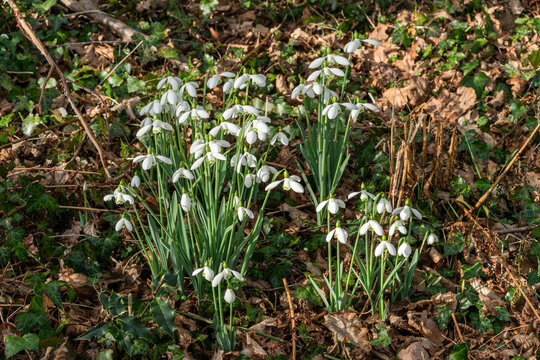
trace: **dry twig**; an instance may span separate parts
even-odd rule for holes
[[[290,312],[291,325],[292,339],[292,360],[296,360],[296,338],[295,325],[295,321],[294,310],[291,297],[288,286],[287,281],[284,277],[283,282],[285,289],[287,295]]]

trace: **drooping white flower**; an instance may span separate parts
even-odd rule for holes
[[[115,228],[115,229],[117,232],[119,231],[123,228],[125,227],[127,230],[131,232],[133,229],[133,227],[131,223],[127,218],[123,217],[116,223]]]
[[[257,182],[261,182],[265,183],[266,182],[270,179],[271,175],[275,175],[277,173],[277,169],[271,166],[266,165],[262,165],[257,172]]]
[[[434,234],[430,234],[427,239],[427,241],[426,241],[428,245],[432,245],[436,243],[437,241],[438,243],[438,237]]]
[[[383,230],[380,224],[375,220],[370,220],[363,225],[362,225],[359,231],[360,235],[364,235],[368,232],[367,231],[371,229],[373,231],[379,236],[383,236]]]
[[[250,123],[249,123],[245,130],[244,138],[249,145],[254,144],[257,139],[261,141],[266,140],[267,136],[271,131],[269,127],[266,123],[270,122],[270,119],[266,117],[259,117]]]
[[[232,304],[235,300],[235,294],[232,289],[228,288],[227,288],[224,295],[224,299],[227,303]]]
[[[215,276],[212,282],[212,286],[215,287],[221,283],[222,279],[226,279],[226,280],[232,277],[233,276],[237,278],[238,280],[243,281],[244,279],[242,275],[238,272],[234,270],[232,270],[228,268],[224,264],[224,269],[219,273]]]
[[[194,154],[195,158],[197,159],[201,157],[205,151],[209,151],[215,154],[221,153],[222,148],[229,147],[230,143],[225,140],[218,140],[220,139],[214,140],[204,141],[201,139],[196,139],[191,146],[190,151],[191,154]]]
[[[181,86],[179,92],[181,97],[183,97],[184,93],[184,91],[187,91],[188,95],[195,99],[196,95],[196,89],[200,86],[195,82],[188,82]]]
[[[377,257],[381,256],[383,253],[385,249],[391,254],[389,255],[395,256],[396,254],[396,250],[394,246],[389,242],[384,240],[385,241],[381,241],[381,242],[375,249],[374,255]]]
[[[283,184],[282,188],[286,191],[292,190],[298,193],[302,193],[304,192],[304,188],[303,187],[300,183],[300,177],[295,175],[290,176],[289,177],[287,172],[285,172],[284,179],[275,181],[266,186],[265,191],[271,190],[272,189],[276,187],[280,184],[283,183]]]
[[[281,132],[276,133],[272,139],[271,138],[270,144],[273,145],[279,140],[284,146],[288,146],[289,145],[289,141],[288,136],[284,133],[280,131]]]
[[[173,106],[176,106],[178,101],[180,100],[180,96],[179,95],[175,90],[169,89],[162,96],[160,102],[161,105],[169,104]]]
[[[343,57],[344,56],[330,54],[330,55],[325,56],[315,59],[309,66],[310,69],[314,69],[320,67],[325,61],[327,66],[328,65],[337,64],[345,66],[349,65],[349,62],[347,58]]]
[[[411,247],[408,243],[404,242],[398,249],[398,255],[403,257],[407,257],[411,255],[412,251]]]
[[[190,210],[194,205],[195,204],[189,196],[188,194],[184,193],[183,193],[181,197],[181,199],[180,203],[181,207],[184,212],[189,212]]]
[[[116,204],[122,204],[126,202],[133,204],[134,200],[133,196],[129,195],[126,190],[124,186],[120,185],[114,190],[113,194],[106,195],[104,198],[104,201],[109,201],[113,199],[115,200]]]
[[[133,161],[135,163],[142,162],[142,168],[143,170],[147,170],[156,165],[158,160],[171,166],[172,162],[169,158],[168,158],[164,156],[151,154],[146,154],[148,155],[140,155],[134,158]]]
[[[182,114],[191,110],[191,106],[189,102],[185,101],[181,101],[176,105],[175,112],[175,113],[177,117],[181,117]]]
[[[242,222],[244,218],[246,215],[251,219],[255,218],[254,217],[254,213],[249,209],[241,206],[238,206],[237,209],[237,215],[240,222]]]
[[[201,157],[195,161],[192,165],[190,169],[195,170],[201,166],[205,159],[206,160],[207,160],[210,165],[214,163],[216,160],[220,160],[225,161],[226,157],[222,154],[218,152],[215,152],[209,151],[205,153],[203,157]]]
[[[291,97],[292,99],[296,99],[300,94],[313,98],[322,94],[323,94],[323,102],[326,103],[332,98],[338,98],[337,94],[332,90],[318,83],[315,82],[307,85],[302,84],[298,85],[292,92]]]
[[[326,239],[327,242],[330,242],[332,238],[335,238],[340,242],[344,244],[348,241],[347,240],[348,235],[347,231],[340,227],[339,222],[338,223],[335,229],[334,229],[327,234]]]
[[[392,236],[393,236],[397,229],[400,233],[404,235],[407,234],[407,229],[405,226],[404,222],[401,220],[397,220],[390,226],[389,231],[389,235]]]
[[[416,218],[421,219],[422,219],[422,217],[421,213],[417,210],[407,205],[403,206],[405,207],[399,207],[395,209],[392,213],[394,215],[399,214],[401,220],[406,221],[411,217],[411,214],[415,216]]]
[[[152,129],[152,133],[156,134],[160,133],[162,129],[164,130],[171,131],[173,130],[172,126],[169,123],[156,119],[153,121],[146,121],[151,118],[147,118],[141,123],[141,127],[139,130],[136,134],[137,137],[141,137]]]
[[[375,198],[376,197],[372,194],[363,189],[362,191],[350,193],[348,196],[348,199],[350,199],[360,194],[360,198],[362,201],[366,201],[370,197],[373,201]]]
[[[137,175],[135,175],[132,179],[130,183],[131,187],[138,188],[140,185],[141,184],[141,180],[139,176]]]
[[[139,113],[141,114],[139,115],[144,115],[149,114],[147,115],[153,116],[161,113],[163,109],[163,107],[159,100],[153,100],[148,104],[141,109]]]
[[[316,80],[322,73],[325,77],[332,76],[344,77],[345,73],[340,69],[338,68],[326,67],[322,69],[315,71],[308,77],[307,81],[312,81]]]
[[[376,209],[379,214],[381,214],[386,211],[386,212],[391,213],[392,211],[392,207],[388,200],[385,198],[381,198],[377,204]]]
[[[182,80],[180,78],[172,76],[168,76],[159,81],[158,85],[157,83],[157,88],[158,90],[162,88],[165,84],[169,84],[174,91],[178,90],[178,87],[182,84]]]
[[[344,50],[347,53],[353,53],[360,47],[362,42],[370,44],[375,46],[379,46],[381,45],[379,41],[370,39],[362,39],[364,40],[358,39],[354,39],[345,45]]]
[[[266,78],[264,75],[260,74],[251,75],[247,74],[244,74],[240,76],[234,81],[234,88],[237,89],[243,89],[247,87],[248,82],[250,82],[260,87],[264,87],[266,84]]]
[[[183,168],[180,168],[174,172],[172,177],[172,181],[173,183],[177,182],[180,178],[184,178],[189,180],[193,180],[195,178],[194,177],[191,171],[187,169]]]
[[[227,120],[229,119],[238,117],[238,115],[250,114],[253,115],[258,116],[259,112],[256,108],[250,105],[233,105],[232,107],[228,109],[223,112],[223,118]]]
[[[208,281],[211,282],[214,278],[214,272],[210,267],[206,266],[204,266],[204,267],[196,269],[193,271],[192,276],[195,276],[202,272],[203,277]]]
[[[238,154],[233,155],[233,156],[230,161],[231,168],[232,167],[236,166],[236,173],[240,173],[243,166],[248,166],[252,168],[256,167],[257,163],[257,158],[253,155],[250,153],[246,151],[238,156]]]
[[[205,119],[209,118],[209,113],[200,106],[195,106],[197,107],[193,109],[185,112],[180,116],[178,120],[179,124],[184,124],[187,120],[192,119]]]
[[[223,130],[224,135],[233,134],[231,135],[238,136],[240,129],[236,124],[230,122],[224,121],[210,130],[209,134],[214,137],[218,137],[217,136],[220,130]]]
[[[244,179],[244,183],[245,187],[249,189],[255,183],[259,183],[258,178],[256,174],[253,174],[248,172],[245,176]]]
[[[214,89],[215,87],[221,83],[221,77],[230,78],[234,78],[236,75],[234,73],[228,72],[224,72],[217,75],[214,75],[208,79],[207,83],[207,87],[210,89]]]
[[[330,194],[330,198],[319,203],[316,209],[317,214],[318,213],[320,212],[325,208],[323,207],[328,206],[328,211],[332,214],[336,214],[339,210],[340,207],[345,209],[346,205],[342,200],[334,198]]]
[[[223,88],[223,93],[225,94],[229,94],[233,87],[234,81],[234,79],[229,79],[224,83]]]

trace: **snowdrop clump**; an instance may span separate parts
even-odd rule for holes
[[[265,164],[271,147],[289,146],[289,137],[273,124],[272,116],[253,106],[252,100],[258,89],[266,86],[266,77],[260,74],[223,72],[210,76],[204,85],[169,75],[157,83],[159,94],[140,109],[142,120],[136,135],[141,144],[142,153],[133,158],[133,164],[139,169],[129,185],[121,184],[112,194],[105,196],[104,201],[114,200],[118,205],[126,204],[133,205],[133,212],[124,212],[115,227],[117,231],[131,231],[144,249],[154,278],[158,279],[167,274],[176,274],[179,292],[184,291],[184,275],[188,274],[199,297],[211,297],[215,306],[216,332],[220,346],[227,351],[234,348],[234,329],[224,327],[222,300],[231,307],[236,298],[234,291],[244,279],[261,229],[264,210],[271,190],[277,190],[278,185],[283,191],[304,192],[300,177]],[[200,93],[204,94],[208,91],[223,92],[223,108],[213,108]],[[149,197],[155,199],[158,203],[146,201]],[[266,192],[261,198],[259,192]]]
[[[307,180],[305,172],[301,169],[303,179],[307,186],[313,203],[317,207],[334,192],[343,174],[349,158],[347,149],[351,126],[351,121],[356,121],[365,110],[376,111],[376,106],[346,92],[350,67],[351,55],[361,44],[380,45],[377,41],[356,39],[346,45],[344,51],[350,56],[346,57],[336,54],[327,54],[312,61],[308,67],[313,72],[306,78],[306,83],[300,84],[292,91],[291,98],[296,99],[302,96],[305,104],[303,108],[306,118],[306,129],[301,131],[303,142],[300,147],[303,156],[313,176],[314,182],[314,190]],[[317,121],[312,124],[310,120],[312,113],[308,113],[306,109],[315,109],[315,114]],[[317,223],[322,226],[323,218],[317,215]]]
[[[350,233],[341,227],[340,212],[346,208],[346,203],[330,194],[329,198],[320,202],[316,209],[317,213],[327,220],[328,264],[328,278],[324,276],[324,281],[328,288],[328,297],[312,277],[310,281],[330,312],[337,311],[351,306],[356,291],[361,287],[369,298],[373,314],[378,314],[384,320],[390,303],[399,297],[403,298],[408,296],[419,255],[422,251],[424,244],[433,245],[437,240],[436,234],[425,233],[420,248],[413,251],[411,244],[416,242],[413,237],[413,222],[423,219],[421,213],[411,205],[410,199],[403,206],[395,209],[383,193],[371,194],[362,183],[360,191],[349,193],[348,200],[354,199],[359,202],[362,216],[358,221],[353,222],[353,242],[349,242]],[[340,249],[344,245],[352,250],[352,259],[347,269],[340,256]],[[332,257],[332,250],[335,246],[336,256]],[[331,223],[337,220],[333,230]]]

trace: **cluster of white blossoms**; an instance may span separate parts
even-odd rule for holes
[[[388,226],[388,235],[386,235],[382,225],[376,220],[371,218],[362,224],[358,231],[360,235],[366,235],[369,231],[382,238],[380,242],[375,249],[374,254],[377,258],[382,255],[386,250],[391,256],[397,256],[407,257],[411,255],[412,249],[410,245],[406,242],[405,238],[401,238],[398,249],[392,244],[391,240],[394,236],[399,234],[406,235],[408,231],[405,223],[413,217],[421,220],[422,216],[420,212],[410,206],[410,202],[408,199],[405,206],[393,209],[389,201],[381,193],[377,196],[369,192],[362,186],[361,191],[350,193],[347,198],[350,199],[359,195],[362,202],[370,200],[374,202],[375,210],[381,216],[381,220],[384,215],[389,215],[388,220],[400,217]],[[334,215],[338,213],[340,209],[345,209],[346,206],[343,200],[337,199],[331,194],[329,199],[320,202],[316,209],[318,213],[322,211],[326,208],[330,214]],[[334,238],[344,244],[347,242],[348,232],[340,227],[340,222],[338,221],[335,228],[328,233],[325,240],[329,242]],[[426,241],[430,246],[439,240],[435,234],[430,234]]]
[[[244,281],[243,276],[238,272],[234,270],[228,268],[226,263],[224,262],[221,267],[222,267],[222,271],[215,275],[214,271],[210,268],[207,262],[204,267],[193,270],[192,276],[196,276],[200,274],[209,282],[210,282],[213,288],[219,286],[222,281],[225,280],[228,282],[233,276],[239,280]],[[236,298],[234,292],[228,284],[227,288],[224,294],[224,298],[227,303],[232,304]]]

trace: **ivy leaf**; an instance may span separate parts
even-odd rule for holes
[[[174,325],[174,320],[175,314],[168,301],[163,300],[159,298],[154,299],[150,306],[150,311],[153,315],[155,320],[161,328],[168,332],[172,336],[174,336],[174,332],[176,329]]]
[[[478,261],[474,264],[469,266],[467,265],[462,265],[462,269],[464,273],[462,278],[465,280],[473,278],[477,276],[481,273],[482,273],[482,264]]]
[[[12,336],[5,336],[5,355],[7,359],[14,355],[24,350],[30,351],[34,351],[38,350],[39,346],[39,336],[35,334],[27,334],[22,337]]]
[[[106,323],[102,322],[96,326],[87,331],[86,333],[75,339],[78,340],[89,340],[95,337],[97,338],[101,338],[102,337],[106,334],[110,327],[110,323]]]
[[[146,338],[149,333],[149,329],[143,326],[140,319],[133,316],[124,315],[119,317],[118,320],[124,330],[129,333],[134,335],[136,337],[142,338]]]
[[[42,119],[37,115],[30,114],[23,120],[22,125],[22,129],[23,133],[27,136],[31,135],[33,131],[36,126],[43,123]]]
[[[528,56],[528,59],[533,68],[537,69],[539,64],[540,64],[540,50],[537,50],[533,52]]]
[[[123,301],[121,296],[113,292],[112,292],[109,298],[103,293],[100,296],[100,300],[105,310],[116,316],[126,311],[124,306]]]
[[[470,346],[470,342],[465,342],[467,343],[456,344],[453,349],[451,354],[448,359],[449,360],[468,360],[468,350]]]
[[[480,98],[481,97],[484,90],[485,86],[490,79],[486,74],[482,72],[479,72],[473,76],[467,76],[463,78],[462,83],[463,86],[470,87],[474,89],[478,98]]]

